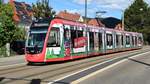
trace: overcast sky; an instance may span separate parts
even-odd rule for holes
[[[94,14],[98,11],[105,11],[108,12],[102,15],[104,17],[115,17],[120,19],[124,9],[128,7],[134,0],[87,0],[88,2],[88,9],[87,14],[88,12],[88,17],[95,17],[96,14]],[[83,15],[84,15],[84,10],[85,10],[84,8],[85,0],[50,0],[50,6],[52,6],[57,13],[60,11],[67,10],[67,11],[75,13],[75,12],[80,14]],[[35,3],[38,0],[15,0],[18,1],[25,2],[29,4]],[[150,4],[150,0],[144,0],[149,4]],[[6,2],[9,0],[5,0]]]

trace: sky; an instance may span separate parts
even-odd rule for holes
[[[88,4],[87,9],[87,16],[93,18],[96,16],[96,12],[99,11],[105,11],[107,12],[103,14],[99,14],[103,17],[115,17],[119,19],[121,19],[123,12],[131,3],[133,3],[134,0],[87,0]],[[49,4],[57,13],[61,11],[66,10],[69,12],[74,13],[78,13],[82,15],[83,17],[85,14],[85,7],[84,9],[85,5],[84,5],[85,0],[50,0],[50,3]],[[37,0],[15,0],[21,2],[25,2],[29,4],[36,3]],[[150,5],[150,0],[143,0],[146,2]],[[10,0],[5,0],[3,1],[7,2]]]

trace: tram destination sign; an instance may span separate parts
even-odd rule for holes
[[[49,24],[47,23],[34,23],[33,26],[36,27],[47,26],[49,26]]]

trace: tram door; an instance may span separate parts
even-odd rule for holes
[[[111,33],[106,33],[106,47],[108,50],[112,50],[113,48],[113,34]]]
[[[71,56],[71,38],[70,40],[71,36],[70,31],[69,29],[64,29],[64,42],[65,52],[65,56]]]
[[[97,32],[95,32],[94,35],[94,46],[95,44],[94,49],[95,51],[99,51],[99,38],[98,37],[99,33]]]
[[[122,37],[121,33],[117,33],[116,36],[116,47],[118,51],[121,47],[122,49]]]
[[[99,43],[99,49],[102,53],[103,49],[103,43],[102,38],[103,40],[102,33],[103,32],[99,32],[98,35],[98,37],[99,41],[98,39]]]

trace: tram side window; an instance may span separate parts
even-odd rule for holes
[[[119,42],[119,35],[116,35],[116,45],[119,46],[120,45]]]
[[[77,37],[77,31],[75,30],[71,30],[71,36],[72,46],[74,49],[75,45],[74,39],[78,38]]]
[[[99,39],[99,50],[102,46],[102,33],[99,33],[98,37]]]
[[[138,44],[142,44],[142,37],[138,37]]]
[[[137,36],[135,36],[135,45],[137,45]]]
[[[134,36],[132,36],[132,45],[135,45],[134,40]]]
[[[126,45],[130,45],[130,36],[126,36]]]
[[[71,39],[70,30],[68,29],[64,29],[64,44],[65,48],[70,48],[71,46]]]
[[[79,30],[71,30],[71,35],[72,47],[75,48],[75,44],[74,40],[78,38],[83,37],[83,31]],[[77,45],[76,44],[76,46],[77,46]]]
[[[77,32],[78,34],[78,38],[81,37],[83,37],[83,31],[78,30]]]
[[[90,43],[90,47],[92,51],[94,48],[94,32],[89,32]]]
[[[47,47],[59,47],[60,45],[60,35],[59,28],[52,28],[49,34],[47,45]]]
[[[112,34],[106,34],[107,44],[107,46],[111,47],[113,44],[113,39]]]
[[[120,45],[124,45],[124,37],[125,36],[121,35],[121,39],[122,43],[121,41],[122,44]]]

